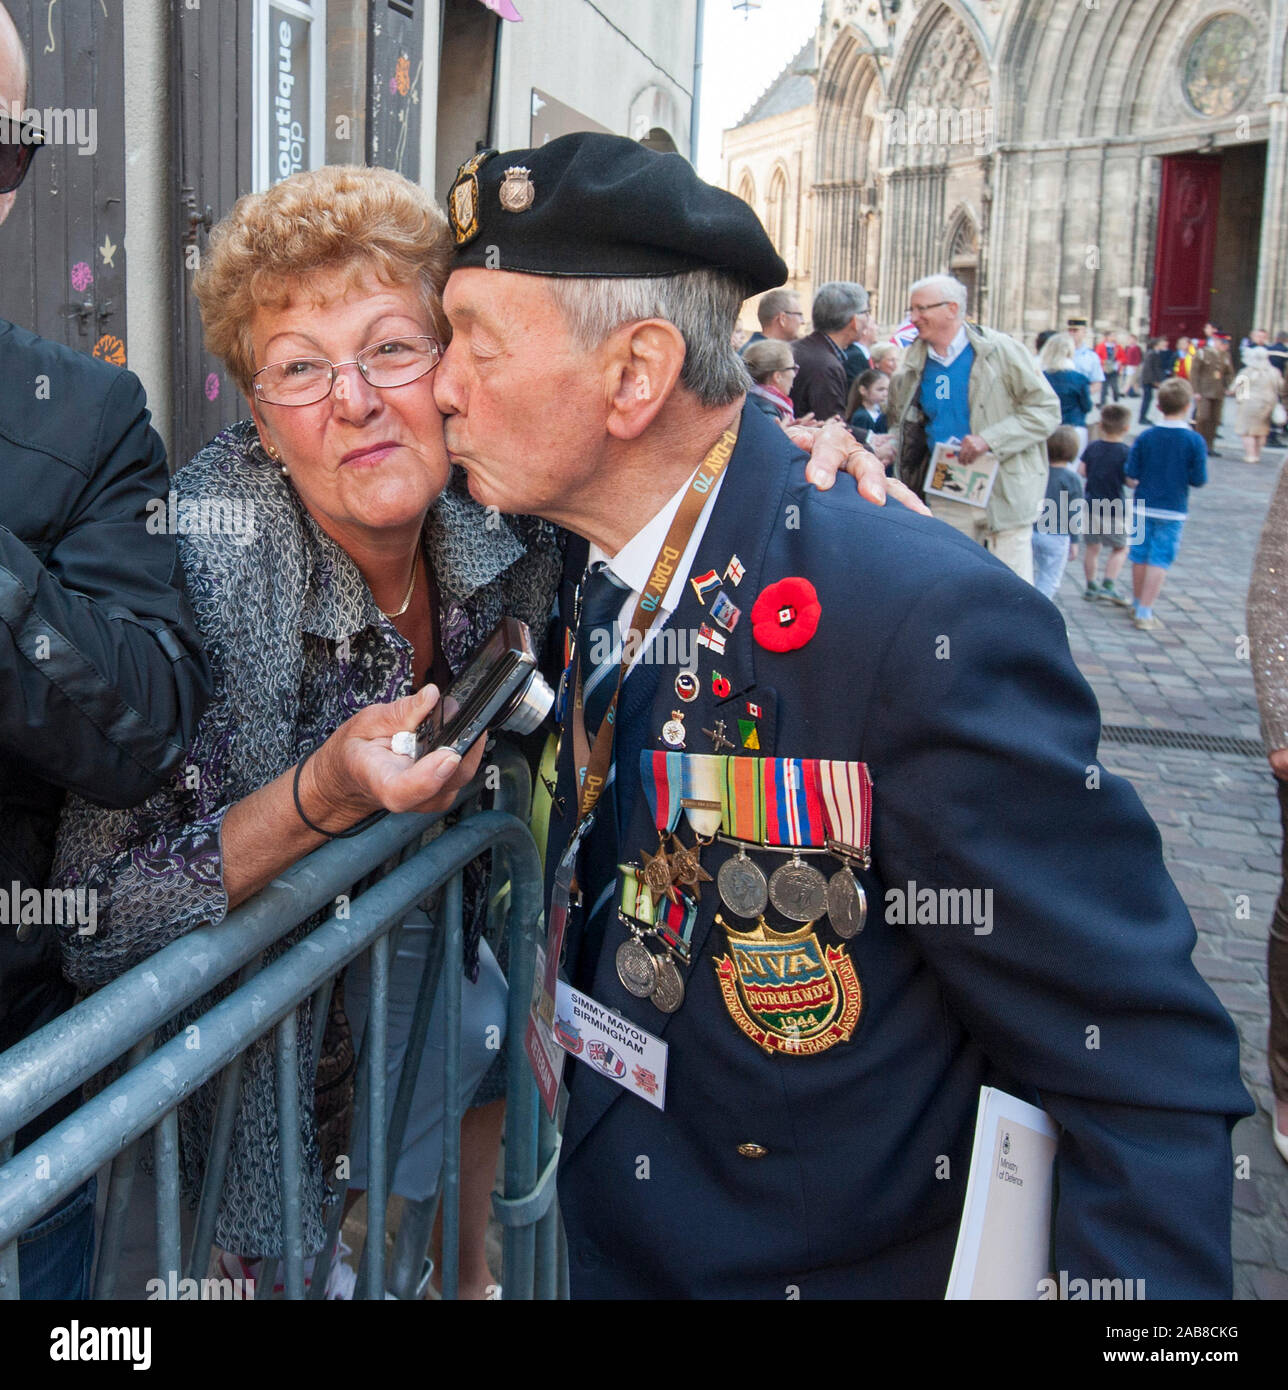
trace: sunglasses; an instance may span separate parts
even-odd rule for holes
[[[44,134],[36,123],[26,120],[17,120],[0,113],[0,194],[12,192],[20,186],[24,179],[36,150],[46,143]]]

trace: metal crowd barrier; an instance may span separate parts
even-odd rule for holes
[[[141,1137],[152,1130],[156,1207],[156,1273],[164,1282],[207,1275],[247,1047],[272,1029],[276,1075],[294,1077],[299,1047],[309,1047],[316,1071],[334,979],[364,950],[370,953],[369,1017],[358,1056],[355,1105],[368,1113],[367,1241],[360,1259],[358,1296],[420,1298],[428,1277],[426,1255],[437,1202],[406,1203],[386,1275],[386,1222],[390,1175],[398,1159],[440,972],[446,1013],[445,1112],[441,1180],[444,1299],[457,1293],[460,1173],[460,1051],[463,938],[461,871],[483,852],[494,853],[488,912],[489,937],[506,931],[509,943],[504,1183],[493,1209],[503,1228],[503,1297],[513,1299],[566,1297],[566,1261],[553,1185],[559,1138],[538,1100],[523,1046],[543,904],[541,859],[527,827],[531,785],[526,764],[514,749],[498,742],[478,780],[457,800],[468,813],[423,849],[416,842],[438,816],[393,815],[352,840],[335,840],[296,864],[217,926],[193,931],[159,951],[0,1056],[0,1299],[19,1298],[17,1239],[110,1160],[112,1165],[92,1296],[113,1298]],[[426,963],[390,1122],[386,1125],[386,1036],[391,937],[411,907],[442,886],[436,946]],[[285,1297],[305,1297],[299,1093],[288,1084],[277,1091]],[[198,1085],[223,1072],[193,1238],[186,1263],[181,1250],[178,1106]],[[22,1152],[13,1154],[14,1135],[54,1103],[123,1058],[125,1071]],[[183,1031],[154,1050],[155,1030],[236,973],[236,989],[197,1018],[201,1047],[190,1050]],[[332,1183],[326,1244],[315,1262],[309,1298],[321,1298],[343,1216],[345,1185]],[[269,965],[262,964],[265,950],[343,893],[351,894],[348,919],[328,918]],[[476,809],[489,767],[500,775],[493,810]],[[272,1296],[279,1261],[264,1259],[255,1296]],[[299,1038],[296,1007],[313,997],[313,1036]]]

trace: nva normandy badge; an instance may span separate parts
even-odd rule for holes
[[[862,999],[859,979],[844,946],[821,946],[811,924],[787,934],[770,929],[762,915],[751,932],[736,931],[717,914],[716,921],[725,929],[731,955],[714,959],[719,986],[727,1009],[739,1029],[768,1052],[809,1056],[850,1039],[860,1017]]]

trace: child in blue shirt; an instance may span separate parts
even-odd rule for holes
[[[1158,387],[1157,401],[1164,423],[1145,430],[1133,444],[1124,471],[1127,484],[1134,486],[1139,538],[1129,552],[1133,564],[1134,626],[1148,630],[1162,626],[1154,615],[1153,606],[1161,592],[1167,571],[1175,557],[1187,515],[1189,488],[1205,485],[1207,449],[1203,439],[1187,425],[1193,393],[1187,380],[1170,378]]]

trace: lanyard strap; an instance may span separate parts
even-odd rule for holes
[[[634,652],[642,649],[643,640],[662,612],[662,601],[706,504],[732,453],[739,434],[736,427],[726,430],[704,459],[689,484],[653,565],[650,577],[636,605],[628,633],[623,640],[623,652],[615,689],[591,748],[588,743],[583,708],[582,650],[576,650],[576,680],[572,719],[575,762],[581,775],[578,786],[578,828],[589,819],[604,788],[612,758],[615,729],[615,713],[623,682]]]

